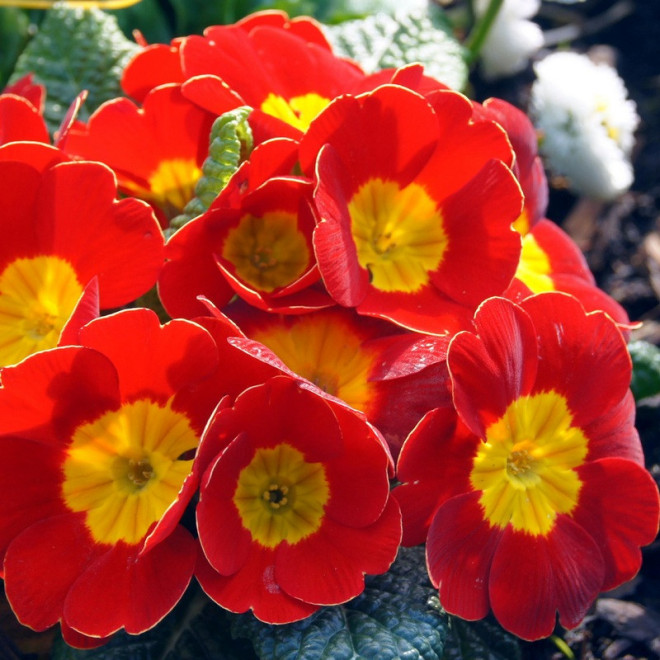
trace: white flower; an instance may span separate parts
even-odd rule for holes
[[[504,0],[487,36],[481,51],[481,71],[485,79],[493,79],[514,74],[524,69],[530,57],[540,49],[543,44],[543,35],[539,26],[534,22],[527,20],[536,14],[540,6],[540,0]],[[475,10],[478,16],[483,15],[491,0],[475,0]]]
[[[572,52],[556,52],[546,57],[534,66],[537,78],[532,87],[531,96],[531,110],[536,127],[542,132],[540,150],[551,170],[556,174],[566,177],[576,193],[606,201],[612,200],[630,187],[634,178],[630,155],[634,142],[634,133],[639,123],[635,103],[627,98],[627,90],[615,69],[604,63],[595,63],[586,56]]]

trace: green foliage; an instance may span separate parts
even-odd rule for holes
[[[73,8],[64,4],[58,4],[48,11],[37,34],[29,43],[18,59],[11,81],[15,80],[29,72],[34,72],[35,81],[44,84],[47,90],[45,117],[50,129],[54,130],[58,127],[70,104],[82,90],[88,90],[88,97],[79,114],[79,119],[86,120],[91,112],[104,102],[121,95],[119,81],[124,67],[128,60],[138,49],[137,45],[129,41],[120,30],[114,17],[99,10],[86,10]]]
[[[173,218],[170,224],[171,228],[175,230],[181,227],[194,217],[205,212],[230,179],[239,166],[247,157],[252,150],[253,142],[252,133],[247,120],[251,108],[243,106],[226,113],[217,118],[214,123],[210,135],[209,154],[202,167],[203,175],[195,186],[195,196],[186,206],[183,213]]]
[[[428,12],[392,16],[380,13],[372,15],[360,20],[350,21],[327,28],[327,35],[338,54],[355,59],[368,73],[382,68],[397,67],[414,62],[422,62],[427,73],[454,89],[463,89],[467,83],[468,68],[465,62],[465,50],[441,25],[441,20],[432,18]]]
[[[19,9],[14,7],[0,7],[0,92],[5,85],[14,67],[16,61],[28,38],[29,21],[25,13]]]
[[[137,4],[111,12],[116,18],[119,26],[127,37],[131,38],[135,28],[140,31],[148,43],[167,43],[173,38],[173,32],[161,3],[157,0],[142,0]]]
[[[628,346],[631,356],[633,364],[633,373],[631,386],[635,399],[638,401],[642,399],[660,394],[660,348],[648,342],[639,340],[630,342]]]
[[[449,633],[446,642],[443,660],[519,660],[522,656],[520,645],[516,638],[503,630],[499,625],[488,620],[469,622],[454,617],[450,617]]]
[[[402,658],[409,660],[439,660],[442,656],[447,626],[446,616],[429,606],[428,602],[435,592],[426,575],[423,547],[410,549],[400,548],[398,559],[387,574],[367,578],[365,591],[357,598],[341,606],[325,608],[304,620],[287,626],[270,626],[257,621],[251,614],[235,618],[232,628],[233,635],[251,638],[259,657],[286,660],[304,658],[308,660],[352,660],[377,658],[383,660]]]

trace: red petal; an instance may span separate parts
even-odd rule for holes
[[[5,557],[5,588],[7,597],[20,623],[36,630],[44,630],[60,620],[69,589],[92,561],[107,551],[107,547],[93,544],[84,525],[82,514],[65,514],[38,522],[28,528],[12,542]],[[98,604],[105,601],[103,597],[92,604],[91,609],[98,616]]]
[[[404,531],[404,545],[415,545],[424,541],[434,513],[449,498],[470,491],[470,472],[473,458],[480,440],[468,430],[451,408],[439,408],[427,413],[411,433],[403,445],[397,466],[397,478],[403,483],[393,491],[402,508]]]
[[[451,342],[448,355],[448,364],[454,386],[454,401],[459,414],[474,433],[485,438],[485,429],[494,421],[501,417],[509,404],[517,398],[530,392],[536,375],[537,351],[536,333],[529,317],[521,308],[504,299],[495,298],[487,301],[479,308],[475,317],[475,325],[479,336],[465,332],[458,334]]]
[[[275,580],[274,552],[253,545],[252,550],[245,565],[238,573],[229,577],[223,577],[211,567],[201,553],[195,570],[195,574],[202,588],[209,597],[224,608],[234,612],[241,613],[251,609],[257,618],[267,623],[277,624],[288,623],[302,619],[319,609],[318,605],[312,605],[293,598],[283,592]]]
[[[79,331],[84,325],[100,316],[98,278],[94,277],[85,288],[73,312],[63,328],[58,342],[58,346],[69,345],[79,345]]]
[[[489,611],[488,583],[491,562],[503,532],[483,519],[478,492],[470,492],[451,498],[439,508],[432,522],[427,539],[427,566],[431,580],[439,589],[440,603],[448,612],[469,620],[482,619]]]
[[[254,445],[246,440],[245,435],[238,435],[214,462],[205,473],[196,512],[199,540],[205,556],[214,569],[223,575],[229,576],[238,572],[247,560],[253,542],[251,533],[243,526],[233,500],[239,474],[250,462],[254,456]]]
[[[60,622],[62,638],[69,646],[79,649],[84,649],[86,650],[100,647],[108,642],[112,636],[99,638],[100,637],[90,637],[77,632],[71,628],[63,621]]]
[[[42,116],[30,101],[22,97],[5,93],[0,96],[0,144],[18,141],[29,141],[49,143],[50,139],[46,125]]]
[[[196,558],[197,546],[190,533],[178,526],[167,539],[139,558],[134,555],[135,549],[122,544],[116,546],[89,565],[72,586],[66,599],[64,610],[64,618],[67,624],[77,631],[88,636],[106,637],[122,627],[130,634],[139,634],[153,627],[176,605],[186,589],[192,576]]]
[[[448,247],[437,271],[430,273],[431,281],[444,294],[460,304],[474,308],[487,297],[501,294],[509,286],[518,266],[521,250],[521,237],[510,227],[521,211],[521,196],[519,187],[510,171],[500,161],[490,160],[467,184],[454,194],[440,203],[444,226],[448,239]],[[434,184],[429,183],[429,192],[436,200],[444,200],[442,179],[437,179]]]
[[[362,592],[364,588],[364,574],[379,574],[386,571],[395,559],[401,536],[400,512],[396,502],[391,498],[381,517],[372,525],[361,528],[343,527],[326,517],[318,532],[294,545],[281,544],[276,552],[275,578],[282,589],[287,593],[308,602],[326,605],[342,603]]]
[[[207,332],[196,324],[180,319],[161,326],[155,313],[147,309],[134,309],[121,312],[95,320],[81,330],[80,337],[82,343],[101,352],[111,360],[120,374],[122,397],[128,399],[149,396],[166,400],[182,388],[198,382],[214,371],[218,361],[216,345]],[[192,420],[203,427],[210,409],[199,413],[204,419]]]
[[[74,429],[85,421],[94,419],[109,409],[115,409],[119,403],[119,388],[116,370],[108,359],[96,351],[78,347],[64,347],[34,354],[13,367],[5,367],[2,371],[2,387],[0,391],[0,435],[11,435],[61,447],[67,444]]]
[[[489,579],[489,591],[493,613],[505,629],[526,640],[534,640],[549,636],[555,628],[555,614],[559,610],[560,622],[566,627],[574,627],[584,617],[603,585],[604,563],[598,547],[591,536],[568,516],[559,515],[553,528],[547,536],[537,536],[515,531],[509,526],[505,529],[494,556]]]
[[[68,512],[61,498],[61,466],[63,459],[63,453],[61,448],[33,442],[24,437],[16,438],[4,436],[2,440],[3,459],[0,463],[0,500],[3,504],[0,514],[0,559],[11,542],[17,535],[34,523],[45,518]]]
[[[583,428],[594,421],[606,411],[615,406],[627,395],[631,376],[631,361],[624,339],[613,321],[603,313],[597,312],[586,315],[580,303],[573,297],[558,293],[545,293],[528,298],[520,304],[531,316],[539,338],[539,366],[535,390],[540,391],[554,390],[566,396],[569,408],[574,416],[574,425]]]
[[[639,548],[652,542],[658,533],[659,507],[658,488],[649,473],[637,464],[617,457],[604,459],[582,465],[578,470],[582,486],[579,496],[579,503],[573,514],[575,521],[591,534],[604,556],[606,571],[602,590],[609,590],[634,577],[641,565],[641,554]]]

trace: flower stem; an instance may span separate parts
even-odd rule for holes
[[[486,10],[476,22],[465,44],[468,51],[467,58],[469,63],[474,63],[477,59],[494,22],[504,1],[505,0],[490,0],[489,4]],[[476,17],[476,12],[472,12]]]

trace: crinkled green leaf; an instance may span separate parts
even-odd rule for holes
[[[429,600],[436,593],[427,579],[423,548],[400,549],[398,558],[387,574],[367,577],[365,591],[360,596],[341,606],[324,608],[305,620],[284,626],[271,626],[260,622],[251,615],[236,617],[232,626],[234,636],[250,638],[259,657],[277,660],[341,660],[374,659],[439,660],[442,656],[448,618],[429,605]]]
[[[229,630],[229,620],[231,616],[208,599],[195,585],[184,597],[175,610],[153,629],[137,636],[128,635],[122,632],[116,634],[105,646],[85,651],[69,647],[61,638],[56,639],[51,656],[53,660],[257,660],[248,642],[232,640]]]
[[[486,620],[468,622],[455,617],[450,617],[449,624],[449,630],[445,644],[443,660],[518,660],[522,657],[520,645],[518,639],[505,631],[496,623]]]
[[[88,90],[88,97],[79,114],[79,119],[86,120],[91,112],[104,102],[121,94],[119,82],[125,65],[130,57],[137,52],[138,46],[128,40],[120,30],[114,17],[99,10],[74,8],[62,2],[49,10],[36,35],[29,43],[17,61],[12,81],[29,72],[33,72],[35,81],[44,84],[47,90],[45,117],[51,130],[57,129],[71,103],[82,90]]]
[[[369,73],[383,68],[396,67],[419,61],[424,65],[426,73],[454,89],[463,89],[467,81],[468,71],[463,47],[435,21],[426,12],[418,13],[389,15],[381,12],[362,19],[326,27],[327,35],[337,53],[355,60]]]
[[[172,219],[170,225],[175,231],[194,217],[205,212],[230,179],[239,166],[247,157],[252,150],[253,142],[252,133],[247,120],[252,108],[242,106],[221,115],[214,121],[209,138],[209,154],[202,166],[203,175],[196,184],[194,197],[185,207],[183,213]]]
[[[660,394],[660,348],[646,341],[637,340],[629,343],[628,348],[630,352],[633,364],[633,372],[631,386],[635,399],[639,400]]]

